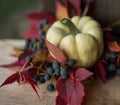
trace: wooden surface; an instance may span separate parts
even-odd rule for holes
[[[57,92],[56,91],[52,92],[47,92],[46,89],[46,84],[48,83],[39,86],[40,101],[36,95],[31,88],[27,85],[22,85],[20,86],[16,83],[11,84],[13,85],[8,85],[1,88],[0,89],[0,105],[55,105],[55,98],[57,94]],[[110,80],[109,79],[105,85],[97,80],[96,82],[88,82],[86,85],[85,83],[85,88],[86,96],[84,97],[84,101],[82,105],[120,105],[120,76],[116,76],[116,77]],[[0,64],[4,64],[5,63],[7,64],[12,62],[16,60],[16,58],[11,57],[10,58],[9,53],[13,52],[11,48],[6,44],[1,41],[0,42]],[[0,68],[0,85],[11,73],[12,75],[13,71],[4,68]],[[24,42],[22,41],[16,40],[12,40],[9,42],[17,46],[23,46]]]

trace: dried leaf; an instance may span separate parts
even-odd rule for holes
[[[62,4],[58,1],[56,1],[56,19],[59,20],[63,18],[68,17],[67,8]]]
[[[93,75],[93,73],[84,68],[78,68],[76,72],[75,73],[75,79],[79,80],[80,81],[84,80],[92,75]]]
[[[120,52],[120,47],[117,42],[118,41],[111,41],[108,43],[108,47],[110,51],[119,52]]]
[[[6,85],[10,84],[14,82],[18,79],[19,75],[19,73],[17,72],[13,74],[6,79],[0,86],[1,87],[5,85]]]
[[[66,62],[67,58],[66,57],[61,50],[54,45],[48,41],[46,40],[45,42],[47,47],[50,52],[51,54],[52,52],[53,57],[58,61],[61,63],[62,63]]]
[[[66,101],[65,102],[71,105],[80,105],[82,103],[84,94],[84,89],[83,85],[79,82],[78,81],[74,81],[74,79],[70,78],[69,78],[65,80],[61,79],[57,81],[57,85],[56,86],[58,93],[61,97],[62,98]]]

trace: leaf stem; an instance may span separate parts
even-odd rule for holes
[[[89,4],[91,3],[87,3],[84,10],[82,14],[82,16],[86,16],[88,12],[89,8]]]

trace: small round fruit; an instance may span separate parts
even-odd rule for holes
[[[44,75],[44,79],[46,80],[50,80],[51,79],[51,75],[47,73]]]
[[[55,70],[51,67],[50,66],[47,70],[47,73],[51,75],[53,74]]]
[[[75,65],[76,61],[77,60],[71,59],[68,61],[68,66],[72,67],[73,66]]]
[[[45,80],[43,76],[39,78],[39,82],[41,83],[45,83]]]
[[[50,92],[54,91],[55,89],[53,84],[51,83],[47,85],[47,90]]]
[[[52,67],[55,69],[59,69],[60,67],[60,63],[56,61],[57,62],[53,62]]]
[[[60,72],[61,76],[62,79],[66,79],[68,76],[67,72],[68,72],[66,68],[62,68]]]

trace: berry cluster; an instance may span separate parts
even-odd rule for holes
[[[54,78],[55,79],[58,79],[60,77],[63,79],[67,79],[68,75],[69,76],[68,72],[69,74],[69,69],[75,65],[76,61],[74,59],[70,59],[67,63],[63,65],[56,61],[52,63],[45,63],[43,66],[44,73],[41,73],[34,76],[33,79],[35,82],[38,82],[42,84],[43,83],[45,83],[45,81],[50,81],[50,82],[47,86],[47,90],[49,91],[53,91],[55,88],[52,82]]]
[[[39,34],[43,37],[45,37],[46,33],[46,29],[47,30],[49,26],[48,22],[49,23],[47,19],[42,19],[38,25]]]
[[[106,77],[109,78],[110,78],[117,74],[120,74],[120,67],[116,64],[117,60],[117,53],[109,50],[108,49],[105,53],[104,58],[107,62],[106,66],[105,64],[106,73]]]
[[[33,40],[27,39],[25,41],[25,45],[24,49],[28,49],[34,52],[38,49],[40,49],[44,47],[44,39],[43,38],[39,39],[35,38]]]

